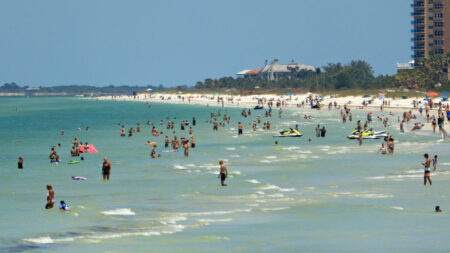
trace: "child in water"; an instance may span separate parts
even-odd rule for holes
[[[65,211],[70,211],[70,208],[66,205],[65,201],[61,200],[60,202],[60,206],[59,209]]]
[[[438,157],[436,154],[432,160],[433,170],[437,170],[437,163]]]

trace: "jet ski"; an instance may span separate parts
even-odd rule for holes
[[[282,131],[281,131],[279,135],[275,135],[272,137],[301,137],[302,135],[297,129],[293,129],[291,127],[290,130]]]
[[[387,137],[387,135],[386,131],[374,131],[371,129],[367,131],[362,132],[364,133],[363,134],[362,138],[365,139],[377,139]],[[360,131],[356,129],[355,130],[351,132],[349,136],[347,136],[347,138],[352,139],[358,139],[359,137]]]

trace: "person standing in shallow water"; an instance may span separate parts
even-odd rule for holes
[[[18,157],[18,169],[23,169],[23,158],[22,157]]]
[[[219,176],[221,180],[221,186],[227,186],[227,184],[225,184],[225,181],[227,177],[227,173],[228,174],[226,166],[224,164],[223,160],[220,160],[219,162],[220,168],[220,172]]]
[[[111,165],[107,157],[105,157],[104,160],[103,164],[102,169],[103,180],[109,180],[110,178],[111,169]]]
[[[45,207],[46,209],[50,209],[53,208],[54,202],[54,192],[51,184],[48,184],[46,187],[48,191],[47,198],[47,202]]]
[[[238,135],[242,135],[243,131],[243,127],[241,122],[239,122],[238,125]]]
[[[428,154],[424,154],[424,158],[426,159],[424,163],[421,164],[424,166],[424,185],[426,185],[428,179],[429,184],[432,185],[432,182],[430,176],[430,169],[431,161]]]
[[[187,140],[183,143],[184,151],[184,156],[187,157],[188,157],[189,153],[189,141]]]

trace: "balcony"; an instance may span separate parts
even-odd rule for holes
[[[424,16],[424,12],[411,12],[411,16]]]
[[[414,8],[415,7],[424,7],[425,3],[425,1],[428,1],[426,0],[422,1],[412,1],[415,2],[410,5],[410,6]]]
[[[422,51],[426,48],[423,46],[413,46],[412,45],[411,50],[415,50]]]
[[[411,21],[411,24],[416,25],[420,24],[424,24],[424,20],[417,20],[415,21]]]
[[[417,41],[423,41],[426,39],[423,37],[419,37],[417,38],[411,38],[411,41],[414,41],[412,42]]]
[[[411,58],[424,58],[424,55],[420,54],[416,55],[411,55]]]
[[[416,29],[411,29],[411,32],[414,33],[424,33],[425,31],[425,29],[423,28],[420,28]]]

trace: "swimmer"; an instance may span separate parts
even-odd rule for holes
[[[385,147],[384,143],[382,143],[381,147],[378,151],[377,154],[381,152],[382,155],[384,155],[388,152],[387,151]]]
[[[65,201],[61,200],[60,202],[60,206],[59,209],[65,211],[70,211],[70,208],[66,205]]]
[[[72,176],[72,178],[71,176],[72,180],[76,180],[85,181],[87,180],[87,178],[78,176]]]
[[[419,130],[425,125],[423,124],[419,125],[419,123],[415,123],[413,128],[410,130],[413,131]]]
[[[442,212],[442,211],[440,207],[441,206],[435,206],[435,212]]]
[[[220,160],[219,162],[220,168],[220,172],[218,177],[221,179],[221,185],[223,186],[227,186],[227,184],[225,184],[225,180],[226,180],[228,172],[227,173],[227,169],[223,162],[223,160]]]
[[[278,146],[278,141],[275,141],[274,145],[277,146]]]

